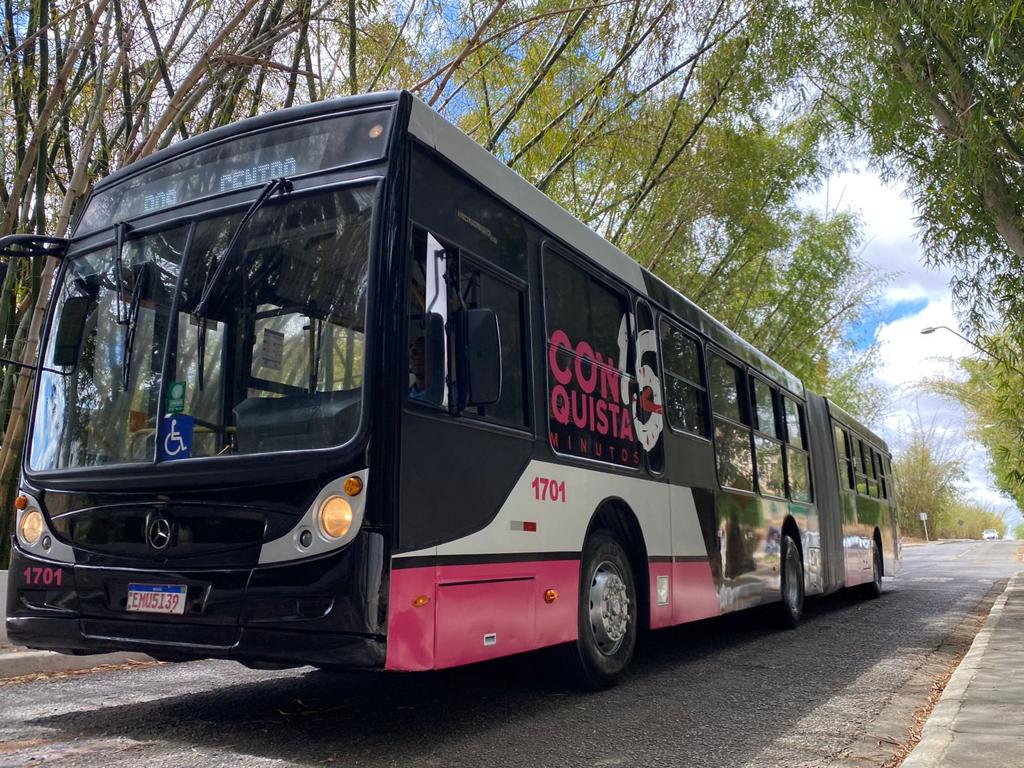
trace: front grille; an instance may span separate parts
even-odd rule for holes
[[[239,564],[255,561],[263,541],[282,535],[296,522],[293,517],[280,512],[270,512],[249,508],[199,504],[152,504],[97,507],[58,515],[53,522],[57,532],[76,548],[81,563],[101,564],[94,556],[104,561],[109,557],[148,562],[196,561],[233,552],[236,556],[228,559]]]

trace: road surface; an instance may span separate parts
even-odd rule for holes
[[[716,620],[657,633],[646,644],[633,676],[619,688],[594,695],[569,690],[552,672],[551,659],[545,653],[430,675],[345,675],[306,670],[257,673],[230,662],[200,662],[97,673],[0,686],[0,767],[21,765],[182,767],[249,766],[524,766],[826,766],[839,764],[883,709],[920,671],[925,660],[1001,581],[1023,568],[1014,542],[952,542],[909,548],[900,574],[886,581],[886,595],[874,602],[842,596],[810,601],[802,627],[790,632],[767,630],[761,614]]]

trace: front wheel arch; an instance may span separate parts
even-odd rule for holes
[[[637,592],[638,606],[638,628],[643,631],[650,629],[650,574],[648,552],[642,529],[636,516],[631,507],[622,498],[612,497],[601,502],[592,516],[587,529],[583,545],[599,531],[605,531],[619,542],[625,551],[629,560]]]

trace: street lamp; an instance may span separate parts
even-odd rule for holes
[[[940,325],[938,326],[922,328],[920,332],[925,335],[931,334],[940,329],[946,330],[963,340],[987,356],[1024,377],[1024,372],[976,342],[965,336],[956,330],[946,325]]]

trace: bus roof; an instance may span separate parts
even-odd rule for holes
[[[803,396],[803,386],[799,378],[747,342],[677,290],[639,265],[636,261],[592,230],[499,160],[413,94],[409,94],[412,101],[409,130],[412,135],[450,160],[486,188],[515,207],[542,227],[645,296],[664,304],[724,348],[797,394]]]
[[[861,422],[842,408],[832,401],[828,399],[828,407],[831,416],[839,422],[858,433],[860,437],[864,438],[883,450],[887,454],[891,454],[889,447],[884,439],[861,423]]]
[[[332,114],[362,107],[383,106],[397,103],[402,93],[398,91],[386,91],[367,94],[336,98],[283,109],[234,122],[202,133],[171,145],[148,156],[123,167],[98,181],[94,187],[94,191],[100,191],[142,171],[205,146],[261,129],[289,122]]]

